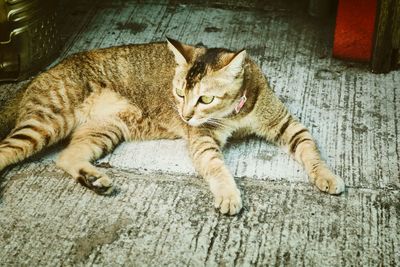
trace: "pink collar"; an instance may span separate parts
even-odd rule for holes
[[[247,100],[246,94],[246,90],[245,90],[242,97],[240,98],[239,102],[236,106],[235,109],[235,113],[238,114],[244,105]]]

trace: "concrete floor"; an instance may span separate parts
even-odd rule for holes
[[[226,160],[240,187],[244,198],[244,211],[236,217],[221,216],[211,207],[212,197],[205,183],[196,176],[182,141],[158,141],[124,144],[97,163],[113,178],[119,191],[111,197],[98,196],[79,185],[54,166],[53,161],[62,145],[3,172],[0,181],[0,266],[267,266],[400,266],[400,200],[399,101],[400,71],[394,71],[385,75],[370,74],[366,65],[343,62],[330,58],[331,23],[308,18],[303,11],[304,5],[272,4],[268,2],[256,8],[243,6],[223,9],[207,4],[191,5],[125,1],[85,1],[66,5],[62,28],[65,46],[61,58],[78,51],[127,43],[139,43],[162,40],[167,35],[192,44],[201,42],[209,46],[222,46],[234,49],[245,48],[259,62],[279,97],[287,104],[288,108],[308,126],[318,142],[324,157],[335,172],[346,180],[347,191],[338,197],[323,194],[308,184],[306,174],[291,158],[278,148],[258,139],[230,143],[224,152]],[[5,99],[27,82],[0,84],[0,101]]]

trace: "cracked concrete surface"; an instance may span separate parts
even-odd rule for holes
[[[1,196],[1,238],[4,244],[0,251],[0,257],[4,265],[53,266],[57,265],[144,266],[208,266],[289,265],[322,266],[373,266],[377,265],[394,266],[398,264],[400,191],[349,188],[343,196],[337,197],[322,194],[306,184],[296,184],[285,182],[262,181],[243,178],[237,180],[244,195],[245,210],[236,217],[221,216],[208,205],[212,200],[207,188],[200,178],[161,174],[146,174],[120,171],[113,168],[103,169],[113,178],[120,192],[110,197],[100,197],[73,182],[51,163],[29,163],[8,173],[5,187]]]
[[[227,163],[238,183],[243,195],[244,210],[236,217],[221,216],[212,207],[212,197],[204,181],[197,177],[188,158],[183,141],[158,141],[124,144],[96,163],[114,180],[118,191],[110,197],[99,196],[76,183],[54,165],[53,161],[62,145],[49,150],[0,174],[0,266],[289,266],[400,266],[400,208],[399,95],[400,71],[394,71],[385,75],[372,75],[364,65],[339,61],[329,57],[331,24],[308,18],[302,10],[302,4],[295,6],[266,2],[258,9],[242,0],[227,9],[216,7],[210,2],[193,4],[179,4],[156,1],[118,1],[104,1],[64,1],[62,33],[66,45],[60,58],[77,51],[128,43],[139,43],[162,40],[167,35],[194,44],[201,42],[210,46],[223,46],[235,49],[246,47],[250,55],[259,62],[277,94],[310,130],[318,142],[323,156],[335,172],[346,180],[347,191],[339,197],[322,194],[308,183],[306,174],[285,152],[261,140],[252,138],[228,144],[224,152]],[[0,103],[26,83],[0,83]]]

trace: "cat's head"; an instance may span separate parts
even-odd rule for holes
[[[206,49],[208,48],[190,46],[168,38],[168,47],[173,52],[177,65],[173,82],[173,93],[176,100],[178,110],[181,117],[185,122],[192,126],[199,126],[206,123],[213,124],[217,124],[225,117],[233,113],[243,93],[242,90],[244,71],[244,67],[246,56],[246,51],[233,52],[226,49],[216,48]]]

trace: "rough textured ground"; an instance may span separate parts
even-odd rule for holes
[[[244,47],[261,65],[278,95],[311,131],[318,141],[323,155],[336,173],[345,179],[348,188],[343,195],[336,197],[322,194],[308,184],[306,175],[298,165],[282,151],[261,140],[253,139],[230,143],[225,151],[226,160],[235,176],[244,196],[244,211],[237,217],[221,216],[212,209],[211,196],[205,183],[195,175],[182,141],[160,141],[124,144],[98,163],[114,180],[119,192],[109,197],[101,197],[83,188],[54,166],[53,161],[60,146],[2,173],[0,181],[0,266],[121,266],[247,266],[251,265],[350,266],[400,266],[400,168],[399,143],[400,71],[394,71],[385,75],[370,74],[366,66],[338,61],[330,57],[330,23],[307,18],[300,3],[294,8],[286,3],[247,5],[245,0],[226,9],[219,8],[224,1],[205,1],[196,5],[153,2],[141,3],[122,1],[80,1],[64,7],[62,30],[65,46],[60,58],[77,51],[128,43],[139,43],[162,40],[166,35],[194,44],[201,42],[210,46],[221,46],[237,49]],[[4,100],[27,82],[0,84],[0,100]]]

